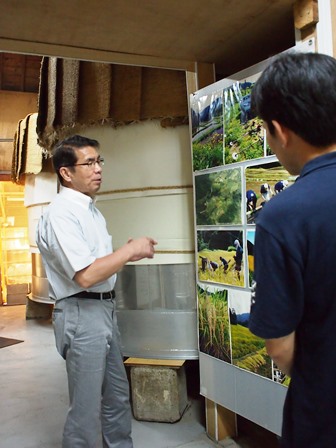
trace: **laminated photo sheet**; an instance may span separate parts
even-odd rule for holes
[[[193,171],[196,171],[223,165],[224,161],[223,144],[224,135],[223,124],[223,89],[208,95],[206,94],[198,98],[191,96],[190,104],[191,108],[192,145],[192,149]]]

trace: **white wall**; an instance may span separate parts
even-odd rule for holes
[[[181,126],[174,128],[162,128],[157,120],[133,124],[115,129],[107,126],[86,128],[79,132],[83,135],[97,139],[101,145],[101,155],[106,159],[103,171],[103,184],[99,194],[97,204],[107,220],[109,230],[113,237],[114,248],[118,248],[127,241],[129,237],[138,237],[144,235],[152,236],[158,240],[157,253],[153,260],[143,260],[144,264],[194,263],[194,242],[192,188],[192,166],[189,133],[189,126]]]

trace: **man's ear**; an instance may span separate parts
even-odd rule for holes
[[[59,170],[59,172],[62,177],[66,182],[70,182],[71,180],[70,172],[68,168],[69,167],[61,167]]]
[[[272,120],[272,123],[274,127],[275,131],[276,134],[280,142],[282,147],[286,147],[288,144],[290,136],[289,129],[277,121],[276,120]]]

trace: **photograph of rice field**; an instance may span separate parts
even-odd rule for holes
[[[219,171],[195,176],[195,186],[196,224],[199,225],[242,224],[242,172],[240,167],[234,169],[226,169]]]
[[[224,159],[226,165],[247,160],[264,157],[266,152],[265,131],[262,125],[262,120],[254,115],[251,108],[251,93],[253,89],[254,82],[243,81],[245,82],[236,82],[231,86],[224,90],[224,132],[225,136],[224,143]]]
[[[198,274],[198,280],[224,284],[228,285],[245,287],[245,281],[244,274],[243,231],[233,230],[198,230],[197,235]]]
[[[238,367],[252,372],[261,376],[272,379],[272,366],[271,359],[266,351],[264,340],[252,334],[248,328],[249,319],[250,315],[251,297],[250,291],[229,290],[229,309],[231,337],[232,364]]]
[[[249,285],[251,288],[254,274],[254,249],[255,235],[255,231],[254,229],[252,230],[248,230],[246,233],[247,248],[248,262],[249,283]]]
[[[205,95],[197,99],[191,100],[192,138],[193,170],[197,171],[209,168],[223,165],[224,161],[223,126],[223,89],[210,95]]]
[[[254,224],[257,217],[264,205],[276,195],[280,193],[285,189],[291,186],[295,182],[296,176],[290,175],[286,169],[278,162],[274,162],[248,167],[245,170],[246,192],[246,216],[248,224]]]
[[[231,363],[231,349],[229,321],[228,298],[228,292],[226,289],[216,288],[208,288],[204,289],[200,286],[197,287],[198,305],[199,335],[199,347],[200,351],[226,362]]]

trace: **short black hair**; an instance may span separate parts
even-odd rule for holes
[[[336,61],[332,56],[316,53],[304,53],[289,51],[274,58],[271,63],[263,72],[252,89],[252,107],[255,113],[267,123],[271,134],[275,133],[272,120],[277,121],[291,130],[311,145],[323,148],[336,143]]]
[[[89,146],[94,148],[99,149],[100,146],[98,141],[93,139],[78,135],[73,135],[61,141],[56,144],[52,151],[52,157],[53,165],[54,169],[58,176],[60,183],[63,184],[63,179],[59,171],[61,167],[67,166],[71,167],[77,162],[78,158],[77,159],[76,149],[78,149]]]

